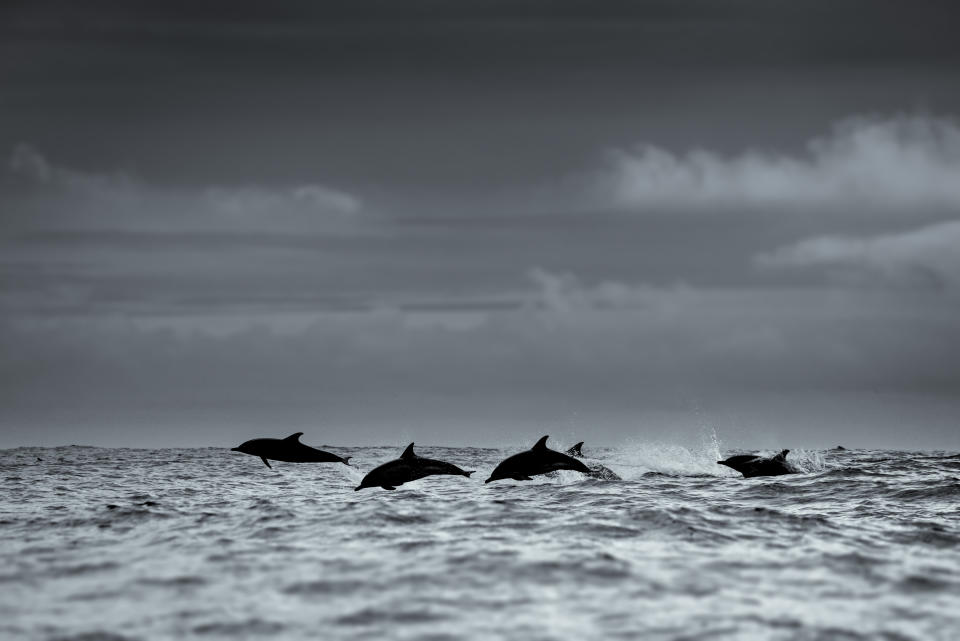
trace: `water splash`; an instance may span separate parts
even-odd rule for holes
[[[822,451],[818,450],[809,450],[801,448],[802,449],[792,449],[787,457],[790,464],[802,473],[816,473],[824,471],[828,468]]]
[[[722,445],[715,429],[711,427],[705,427],[700,430],[696,442],[690,445],[671,442],[630,440],[611,452],[613,456],[610,467],[618,472],[623,468],[623,478],[636,478],[651,472],[674,476],[729,476],[729,470],[716,464],[721,458]]]

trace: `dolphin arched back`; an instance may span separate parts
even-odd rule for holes
[[[414,481],[428,476],[443,475],[457,475],[468,477],[475,471],[464,470],[451,463],[418,456],[414,451],[414,443],[410,443],[398,458],[380,465],[365,475],[358,486],[353,489],[357,491],[371,487],[380,487],[387,490],[393,490],[407,482]]]
[[[549,436],[545,435],[538,440],[530,449],[510,456],[499,463],[485,482],[489,483],[500,479],[532,480],[530,476],[544,474],[563,469],[578,471],[587,474],[590,470],[581,461],[569,455],[548,448],[546,444]]]
[[[269,460],[292,462],[341,462],[349,466],[349,457],[343,457],[308,446],[299,441],[304,432],[296,432],[284,438],[260,438],[247,441],[232,450],[260,457],[267,467],[271,467]]]
[[[787,462],[786,458],[790,450],[784,449],[774,456],[767,458],[754,454],[737,455],[717,462],[739,472],[746,478],[761,476],[774,476],[797,473],[797,469],[793,467]]]

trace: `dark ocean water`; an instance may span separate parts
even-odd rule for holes
[[[706,445],[701,452],[670,445],[637,445],[611,450],[586,450],[626,479],[600,482],[569,471],[530,483],[482,483],[507,450],[418,447],[418,453],[478,470],[473,479],[433,476],[388,492],[377,489],[353,492],[363,472],[400,454],[403,445],[374,448],[329,448],[352,457],[356,466],[278,463],[270,471],[256,458],[220,449],[19,448],[0,452],[0,639],[466,639],[960,639],[960,453],[884,451],[792,452],[790,457],[806,474],[747,480],[715,463],[721,452]]]

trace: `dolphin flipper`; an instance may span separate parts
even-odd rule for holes
[[[271,466],[266,458],[261,456],[261,459],[266,466],[271,469],[272,469],[272,466]]]
[[[387,485],[383,485],[382,488],[382,489],[389,490],[395,490],[396,488],[397,487]]]

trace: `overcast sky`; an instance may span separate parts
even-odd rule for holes
[[[960,50],[953,2],[710,0],[635,2],[392,2],[212,3],[194,2],[5,2],[0,19],[0,448],[30,444],[231,445],[251,437],[305,431],[308,443],[358,444],[409,442],[490,445],[531,442],[543,433],[610,446],[637,439],[690,443],[712,428],[729,448],[826,446],[960,448]]]

